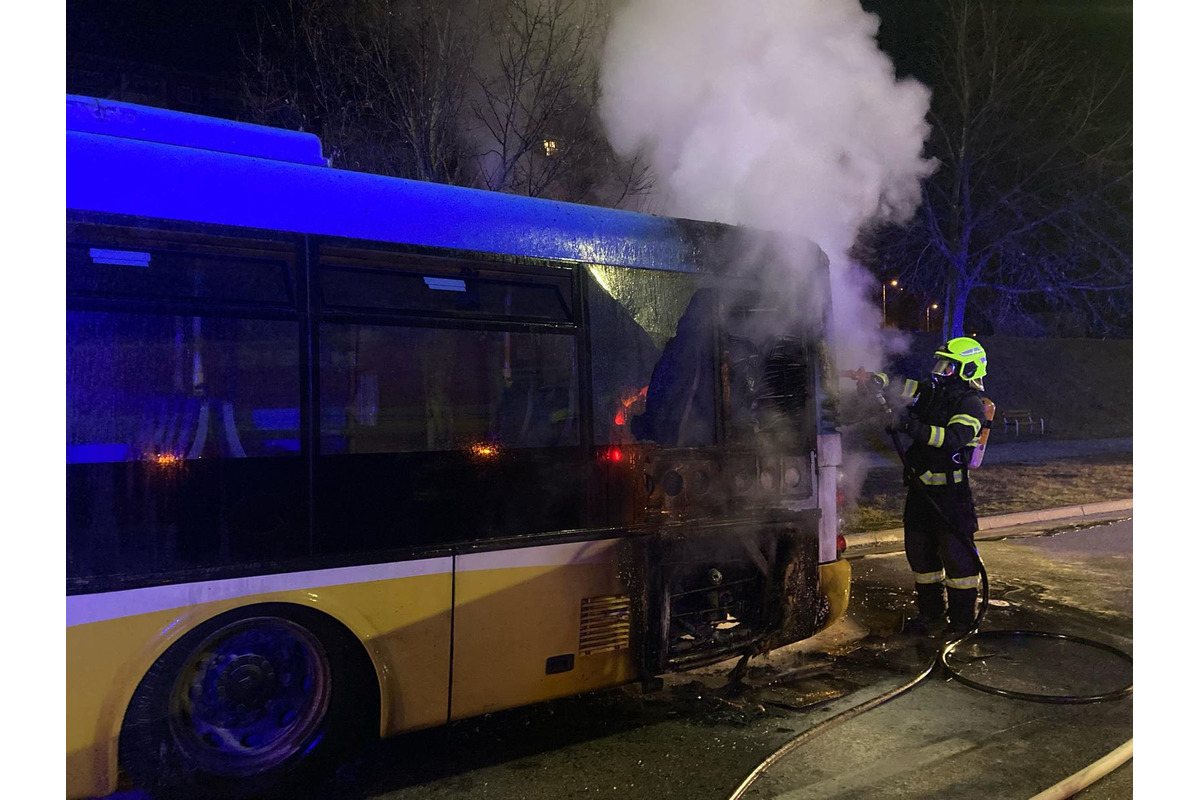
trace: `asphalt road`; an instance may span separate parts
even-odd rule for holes
[[[496,714],[371,744],[327,781],[299,797],[405,800],[412,798],[652,798],[656,800],[723,800],[766,755],[814,723],[903,683],[924,665],[931,646],[895,633],[902,614],[908,609],[911,577],[901,553],[856,558],[852,606],[846,620],[808,643],[781,650],[751,669],[748,689],[735,690],[725,683],[728,666],[671,677],[664,691],[645,696],[631,689],[611,690]],[[1132,736],[1132,698],[1091,705],[1049,705],[986,695],[937,674],[909,693],[825,734],[776,764],[746,795],[753,798],[926,798],[934,795],[1026,799],[1106,754]],[[1047,630],[1089,637],[1132,653],[1132,520],[1050,536],[985,542],[979,546],[991,577],[993,602],[983,628]],[[969,675],[1023,691],[1092,694],[1127,685],[1133,678],[1124,661],[1101,651],[1029,641],[969,646],[961,663]],[[1131,762],[1079,796],[1097,800],[1132,797]]]
[[[827,734],[781,762],[757,786],[756,798],[923,798],[933,796],[1028,798],[1098,759],[1132,737],[1132,698],[1092,705],[1049,705],[995,697],[938,676],[899,698]],[[1091,638],[1132,653],[1132,520],[1050,536],[981,543],[980,550],[991,576],[993,601],[983,629],[1044,630]],[[1026,638],[969,645],[964,655],[975,660],[963,671],[982,682],[1030,693],[1099,694],[1132,682],[1132,670],[1122,660],[1101,650]],[[880,635],[889,632],[897,589],[904,590],[909,579],[902,555],[861,558],[856,573],[859,596],[853,620]],[[1132,797],[1132,767],[1129,763],[1083,795],[1092,800]],[[875,651],[882,664],[901,665],[910,647],[894,636],[881,635],[865,639],[860,653]]]

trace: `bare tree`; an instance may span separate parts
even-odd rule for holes
[[[471,65],[479,39],[474,32],[473,5],[431,2],[387,3],[359,0],[359,10],[349,23],[352,52],[356,54],[356,67],[365,68],[359,79],[363,105],[378,117],[385,140],[394,137],[413,158],[413,178],[442,182],[458,182],[460,168],[462,114],[468,90]],[[329,60],[337,56],[330,51]]]
[[[480,95],[472,104],[482,151],[479,155],[481,179],[486,188],[540,195],[571,160],[588,120],[587,110],[594,85],[594,62],[587,51],[597,19],[591,5],[581,0],[508,0],[496,6],[488,21],[489,47],[478,61],[475,73]]]
[[[612,152],[596,115],[599,86],[599,56],[607,13],[606,4],[587,0],[503,0],[495,6],[489,20],[487,40],[476,65],[477,99],[472,103],[475,140],[480,143],[478,162],[482,184],[491,189],[572,200],[591,199],[618,205],[630,197],[644,195],[650,189],[649,166],[642,158],[623,161]]]
[[[1111,123],[1114,81],[1102,86],[1093,71],[1065,42],[1049,33],[1032,34],[996,4],[965,0],[944,1],[945,23],[933,36],[930,63],[934,94],[929,152],[941,162],[938,171],[923,183],[923,205],[912,223],[903,228],[874,229],[864,237],[860,251],[911,286],[924,288],[942,304],[945,335],[962,336],[969,306],[975,319],[988,318],[996,327],[1031,332],[1035,312],[1070,311],[1087,315],[1096,328],[1128,315],[1132,277],[1131,180],[1131,125]]]
[[[306,103],[301,97],[298,76],[306,71],[301,64],[300,34],[298,20],[294,17],[295,4],[289,0],[286,13],[274,13],[261,6],[256,19],[255,37],[251,42],[242,41],[242,55],[245,66],[238,75],[243,105],[251,121],[261,124],[304,131],[310,129],[311,123],[304,110]]]
[[[247,65],[242,81],[247,107],[260,122],[295,125],[298,118],[306,128],[319,132],[337,166],[419,179],[450,183],[459,182],[462,164],[462,116],[478,39],[475,30],[472,1],[456,3],[405,2],[401,0],[310,0],[290,3],[277,14],[263,8],[258,40],[245,51]],[[280,119],[280,109],[295,109]]]
[[[579,0],[462,0],[433,4],[424,0],[297,0],[275,14],[262,10],[257,40],[245,49],[246,69],[241,79],[248,113],[255,121],[319,132],[336,166],[437,182],[473,184],[496,190],[609,205],[633,204],[650,191],[650,170],[643,159],[621,160],[611,151],[595,113],[598,90],[598,54],[606,18],[605,5]]]

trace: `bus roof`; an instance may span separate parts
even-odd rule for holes
[[[709,244],[735,229],[725,226],[328,168],[315,135],[106,100],[67,95],[66,161],[67,209],[322,235],[491,253],[681,271],[703,270]]]

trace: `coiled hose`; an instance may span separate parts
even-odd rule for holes
[[[978,632],[986,616],[990,594],[986,569],[976,547],[969,547],[975,557],[980,576],[980,603],[974,619],[968,631],[944,643],[925,668],[907,683],[822,721],[788,741],[762,761],[742,782],[728,800],[740,800],[755,781],[779,760],[827,731],[910,691],[927,678],[939,664],[956,680],[972,688],[995,695],[1037,702],[1060,704],[1082,704],[1116,700],[1132,694],[1132,683],[1123,688],[1105,693],[1083,696],[1057,695],[1019,692],[992,687],[964,677],[949,665],[947,658],[968,638],[1004,639],[1021,637],[1054,639],[1078,643],[1114,654],[1132,663],[1132,656],[1117,648],[1086,638],[1036,630],[1009,630]],[[911,475],[897,433],[889,427],[889,432],[911,485],[918,486],[921,494],[936,510],[951,529],[957,531],[931,497],[925,493],[924,486]]]

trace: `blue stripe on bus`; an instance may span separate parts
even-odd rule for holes
[[[69,209],[486,252],[688,272],[696,271],[693,253],[673,220],[643,214],[277,161],[69,130],[66,136],[66,204]]]
[[[300,426],[300,413],[299,408],[264,408],[264,409],[251,409],[251,417],[254,427],[261,431],[287,431],[298,430]]]
[[[66,463],[71,464],[107,463],[128,461],[130,447],[126,444],[116,443],[118,444],[86,444],[66,445]]]
[[[89,248],[89,255],[93,262],[98,265],[136,266],[141,267],[149,267],[151,259],[150,253],[143,252],[97,248]]]
[[[94,133],[124,138],[186,146],[199,149],[233,153],[323,167],[327,162],[322,154],[321,142],[315,134],[299,132],[140,105],[67,94],[66,103],[66,130]]]
[[[443,291],[466,292],[466,285],[464,280],[456,279],[440,278],[425,276],[424,281],[427,287],[432,290]]]

